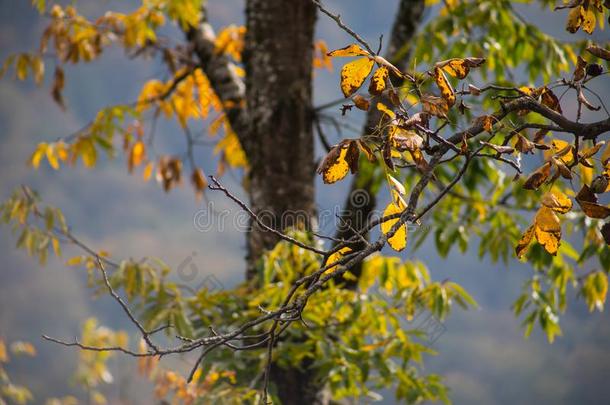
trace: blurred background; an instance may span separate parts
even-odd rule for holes
[[[136,100],[143,83],[164,73],[163,67],[154,60],[129,60],[119,48],[112,48],[94,63],[68,67],[65,93],[68,109],[65,113],[51,100],[47,87],[39,88],[30,82],[18,82],[7,76],[0,83],[0,198],[5,199],[14,187],[25,184],[38,191],[44,202],[62,208],[75,233],[94,248],[106,250],[118,258],[157,256],[176,269],[187,260],[196,266],[196,283],[213,274],[222,286],[229,287],[241,281],[244,273],[244,234],[228,225],[221,231],[201,232],[193,223],[194,216],[209,203],[218,211],[228,208],[233,216],[238,211],[219,195],[208,192],[201,204],[195,200],[192,188],[183,186],[167,194],[153,181],[143,182],[140,175],[128,176],[124,157],[103,158],[95,169],[74,168],[55,171],[44,163],[37,172],[25,164],[39,142],[52,140],[80,129],[104,106]],[[445,325],[445,331],[432,346],[441,355],[427,358],[423,370],[445,375],[454,404],[608,404],[606,383],[610,377],[610,314],[589,313],[584,303],[573,296],[567,313],[560,320],[564,334],[551,345],[537,328],[527,341],[510,307],[532,270],[515,260],[506,265],[479,261],[475,247],[464,254],[453,252],[446,261],[438,258],[431,242],[414,254],[408,250],[401,255],[426,262],[435,280],[450,279],[464,286],[480,304],[479,310],[455,311]],[[82,395],[70,379],[76,365],[77,351],[41,340],[42,333],[70,340],[79,334],[83,321],[92,316],[111,328],[132,330],[120,308],[107,298],[91,299],[83,269],[64,266],[64,260],[78,252],[67,249],[62,260],[51,260],[43,269],[23,252],[14,250],[16,239],[5,226],[0,231],[0,338],[31,341],[38,350],[38,357],[21,359],[8,365],[13,381],[31,386],[37,404],[49,396]],[[11,53],[35,49],[46,22],[30,5],[30,0],[0,0],[0,61]],[[367,0],[326,1],[327,6],[373,43],[382,34],[389,34],[397,0],[377,0],[374,14]],[[105,391],[117,403],[144,404],[152,402],[152,388],[137,375],[135,360],[117,355],[110,362],[115,383]],[[208,0],[210,18],[215,28],[243,22],[243,0]],[[523,5],[522,15],[553,35],[564,38],[564,15]],[[315,99],[320,104],[339,98],[337,64],[332,72],[316,70]],[[80,0],[76,7],[87,17],[96,17],[108,10],[131,11],[138,1]],[[184,151],[184,137],[172,123],[162,123],[158,129],[158,146],[167,153]],[[342,206],[348,182],[326,187],[320,180],[317,191],[320,210]],[[328,18],[319,17],[316,37],[325,40],[331,50],[351,42]],[[213,173],[217,164],[210,148],[198,149],[196,159],[207,173]],[[239,194],[240,173],[226,173],[223,183]],[[601,38],[609,38],[608,29],[596,33]],[[600,93],[610,94],[608,81]],[[383,403],[392,403],[391,393]],[[563,106],[570,117],[569,106]]]

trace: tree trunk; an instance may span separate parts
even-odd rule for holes
[[[316,14],[315,4],[308,0],[287,1],[283,0],[248,0],[246,6],[246,43],[243,57],[246,69],[246,99],[249,123],[249,130],[242,143],[249,159],[250,168],[247,187],[250,199],[250,207],[269,226],[279,230],[301,225],[310,228],[315,220],[314,159],[314,142],[312,130],[312,61],[313,37]],[[288,370],[278,369],[276,365],[272,366],[271,379],[283,404],[315,404],[320,387],[315,385],[306,363]],[[253,223],[247,241],[247,280],[255,279],[257,275],[257,263],[264,251],[273,247],[278,241],[278,237]]]
[[[314,145],[311,116],[313,31],[316,15],[315,5],[307,0],[290,1],[282,0],[248,0],[246,7],[246,21],[247,29],[244,56],[246,71],[246,99],[250,127],[243,146],[248,156],[250,169],[247,187],[249,191],[250,205],[266,224],[280,230],[300,224],[310,227],[315,218],[314,165]],[[256,264],[262,253],[276,244],[278,240],[276,236],[253,224],[248,236],[247,279],[256,277]]]

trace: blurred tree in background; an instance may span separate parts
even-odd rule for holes
[[[317,0],[247,0],[244,26],[211,27],[203,0],[145,0],[129,14],[110,11],[93,19],[78,12],[78,6],[32,1],[48,24],[37,50],[7,57],[0,72],[41,84],[50,76],[50,95],[63,110],[71,107],[62,92],[70,78],[65,72],[66,65],[93,63],[110,47],[123,47],[126,57],[161,61],[166,71],[145,83],[137,100],[103,108],[85,127],[54,141],[39,144],[29,160],[32,167],[95,167],[101,155],[125,157],[128,173],[138,173],[145,182],[154,177],[166,192],[188,181],[198,198],[217,191],[249,215],[245,281],[235,289],[218,291],[177,282],[174,270],[157,258],[121,260],[82,242],[59,209],[45,205],[35,192],[24,186],[1,206],[2,219],[12,227],[21,247],[44,264],[49,253],[60,256],[63,244],[77,245],[83,254],[66,260],[68,265],[87,267],[92,292],[111,295],[138,332],[130,337],[87,320],[80,339],[71,341],[45,336],[48,341],[81,349],[76,379],[87,390],[90,402],[105,403],[99,387],[113,380],[105,365],[110,355],[136,356],[141,373],[154,381],[156,397],[177,403],[329,403],[347,398],[379,399],[381,390],[393,389],[397,399],[405,402],[450,401],[440,376],[422,373],[423,356],[429,353],[430,325],[415,322],[424,312],[440,323],[455,305],[465,308],[476,306],[474,299],[454,281],[436,280],[423,262],[396,258],[385,245],[398,252],[433,238],[439,256],[446,256],[454,246],[463,251],[477,242],[480,257],[503,262],[515,255],[531,264],[531,278],[514,301],[514,314],[522,316],[526,336],[537,323],[551,342],[561,333],[559,318],[567,306],[566,289],[576,289],[591,311],[604,309],[610,266],[610,208],[607,204],[610,174],[610,147],[602,140],[610,131],[610,114],[596,87],[608,77],[609,45],[580,40],[566,42],[550,36],[521,17],[510,0],[446,1],[400,0],[389,38],[361,38],[356,28]],[[551,17],[564,22],[569,32],[602,30],[610,13],[608,1],[575,0],[565,4],[540,1]],[[345,179],[351,171],[351,185],[334,235],[319,234],[315,201],[316,172],[327,185]],[[315,107],[312,102],[312,79],[316,69],[330,69],[339,61],[342,67],[337,82],[343,97]],[[183,154],[169,154],[155,148],[157,121],[176,120],[187,144]],[[329,18],[354,42],[330,53],[323,39],[314,39],[316,18]],[[0,368],[0,402],[25,403],[33,399],[27,388],[18,385]],[[219,161],[215,176],[206,176],[193,151],[211,143]],[[163,358],[193,352],[199,357],[185,375],[158,362]],[[239,175],[249,200],[242,201],[218,179],[229,170]],[[26,342],[14,342],[10,353],[35,355],[35,348]],[[76,397],[50,398],[48,404],[76,404]],[[0,367],[9,360],[5,343],[0,340]],[[326,133],[337,130],[341,141],[332,146]],[[598,118],[585,123],[583,110]],[[316,140],[324,151],[316,154]],[[526,84],[514,77],[529,77]]]

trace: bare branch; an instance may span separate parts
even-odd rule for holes
[[[288,235],[285,234],[267,225],[242,201],[227,190],[214,176],[209,176],[213,183],[208,186],[211,190],[217,190],[221,191],[230,199],[239,205],[242,209],[248,213],[255,222],[265,230],[270,232],[282,239],[302,248],[323,256],[327,255],[327,252],[316,248],[301,242]]]

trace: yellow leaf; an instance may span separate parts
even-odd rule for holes
[[[558,213],[564,214],[571,210],[572,206],[572,201],[564,194],[560,191],[556,190],[547,193],[542,197],[541,204],[546,207],[547,207]]]
[[[83,260],[82,256],[75,256],[67,260],[66,265],[71,266],[77,266],[81,264]]]
[[[215,41],[215,48],[214,52],[217,54],[226,54],[231,56],[235,60],[239,62],[241,61],[241,57],[244,47],[244,39],[246,32],[246,27],[244,26],[229,25],[220,31]]]
[[[587,33],[590,34],[594,31],[596,22],[596,17],[594,11],[590,8],[585,11],[583,18],[582,25],[583,30]]]
[[[396,251],[401,251],[406,247],[407,241],[407,231],[406,224],[402,224],[391,237],[388,238],[388,244]],[[396,201],[392,201],[385,209],[383,213],[383,218],[393,214],[398,214],[404,212],[405,206],[401,199],[397,199]],[[399,220],[398,218],[387,220],[381,223],[381,232],[386,236]]]
[[[395,119],[396,115],[395,113],[384,104],[380,102],[378,102],[377,105],[377,109],[392,119]]]
[[[585,165],[579,165],[581,180],[582,183],[589,184],[592,182],[593,178],[594,172],[593,168],[584,166]]]
[[[319,40],[315,42],[314,47],[313,57],[312,64],[314,68],[321,68],[326,67],[330,71],[332,71],[332,63],[331,59],[328,54],[328,50],[326,42],[323,40]]]
[[[357,142],[349,140],[346,140],[333,147],[322,161],[317,170],[317,174],[322,174],[324,183],[331,184],[344,178],[350,170],[354,173],[357,171],[359,154]]]
[[[572,8],[569,13],[568,16],[566,28],[569,32],[573,33],[577,32],[580,27],[583,23],[585,16],[585,9],[581,6],[577,6],[579,7]]]
[[[363,49],[357,44],[352,44],[340,49],[334,50],[328,53],[328,56],[337,57],[363,56],[370,56],[369,52]]]
[[[328,257],[324,264],[324,267],[337,262],[341,260],[345,255],[346,254],[352,251],[352,249],[348,247],[344,247],[332,254]],[[329,272],[335,271],[338,265],[335,265],[330,267],[325,271],[331,271]]]
[[[53,237],[51,240],[52,242],[52,247],[54,252],[57,257],[61,256],[61,252],[59,240],[57,238]]]
[[[248,166],[248,161],[236,133],[228,126],[228,131],[226,130],[225,136],[218,142],[214,149],[214,154],[221,153],[222,159],[232,167],[235,168],[244,168]]]
[[[46,143],[39,143],[36,149],[32,155],[30,159],[30,164],[36,169],[38,169],[43,156],[47,155],[46,154],[46,150],[48,146]]]
[[[537,240],[545,249],[549,254],[556,255],[560,244],[561,234],[561,228],[559,219],[555,213],[549,208],[543,206],[538,211],[534,220],[535,230],[535,235]]]
[[[128,166],[131,173],[135,167],[139,166],[142,162],[145,156],[145,146],[142,141],[138,141],[133,144],[129,156]]]
[[[68,160],[69,155],[68,151],[68,147],[65,143],[60,141],[54,144],[55,148],[55,152],[56,152],[59,159],[64,162]]]
[[[436,83],[439,88],[442,98],[445,99],[449,108],[453,106],[455,102],[456,97],[454,91],[452,87],[445,76],[441,68],[436,67],[434,70],[434,78]]]
[[[59,162],[57,157],[55,154],[55,149],[53,145],[48,145],[45,152],[46,152],[47,162],[48,160],[49,164],[53,169],[58,170],[59,168]]]
[[[574,158],[574,153],[572,145],[565,141],[561,140],[553,140],[551,143],[552,149],[554,154],[560,158],[565,164],[569,164],[573,162]]]
[[[29,62],[30,60],[29,55],[24,54],[20,54],[17,59],[16,64],[16,70],[17,78],[22,81],[26,79],[27,78]]]
[[[143,172],[143,179],[144,181],[148,181],[150,179],[153,172],[154,167],[154,163],[151,161],[146,164],[146,165]]]
[[[3,339],[0,338],[0,363],[4,362],[8,362],[8,356],[5,343]]]
[[[486,61],[482,58],[454,58],[449,60],[437,63],[436,66],[442,69],[450,75],[459,79],[463,79],[469,74],[470,68],[474,68],[478,67]]]
[[[35,356],[37,352],[35,348],[31,343],[23,341],[14,341],[10,346],[11,352],[15,354],[16,355],[22,355]]]
[[[366,57],[365,58],[361,58],[344,65],[341,71],[341,89],[345,97],[349,97],[362,86],[363,83],[370,73],[374,64],[373,60]]]
[[[385,90],[386,86],[386,81],[389,75],[388,67],[383,66],[376,70],[376,71],[373,75],[370,82],[369,88],[368,90],[370,94],[375,95],[379,95]]]

